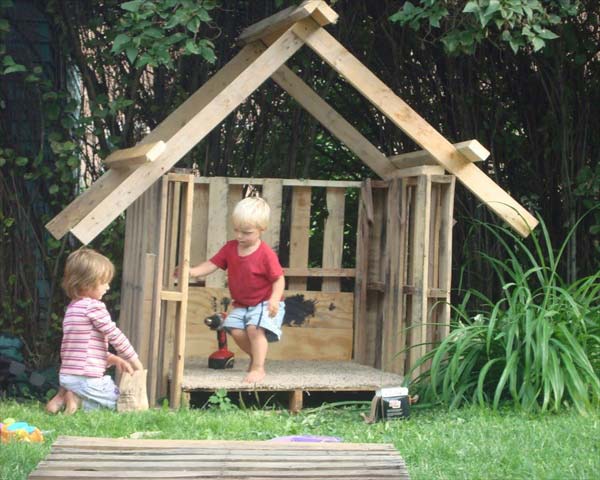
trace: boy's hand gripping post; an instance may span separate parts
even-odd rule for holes
[[[234,364],[234,353],[228,350],[227,345],[227,332],[222,328],[226,317],[226,313],[215,313],[204,320],[205,324],[217,332],[218,350],[211,354],[208,359],[208,367],[214,369],[222,369],[233,368]]]

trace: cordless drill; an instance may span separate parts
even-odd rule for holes
[[[233,368],[234,364],[234,353],[228,350],[227,345],[227,332],[222,328],[226,317],[226,313],[216,313],[204,319],[204,323],[212,330],[217,331],[218,350],[211,354],[208,359],[208,367],[214,369],[222,369]]]

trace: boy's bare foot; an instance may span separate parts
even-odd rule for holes
[[[264,368],[254,368],[248,371],[248,373],[244,380],[245,383],[257,383],[261,381],[265,378],[266,374]]]
[[[66,391],[65,398],[66,404],[64,413],[67,415],[71,415],[75,413],[78,409],[81,403],[81,399],[76,395],[70,391]]]
[[[60,389],[58,393],[51,399],[47,403],[45,408],[48,413],[55,414],[59,412],[63,408],[65,404],[65,396],[66,390]]]

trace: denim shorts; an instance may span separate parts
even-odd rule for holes
[[[118,398],[120,393],[118,388],[109,374],[102,377],[90,377],[75,375],[61,374],[59,379],[61,386],[77,395],[82,401],[82,408],[86,411],[93,410],[104,407],[104,408],[115,409]]]
[[[229,313],[224,322],[224,326],[227,330],[234,329],[245,329],[249,325],[253,325],[264,329],[268,342],[277,342],[281,337],[281,329],[283,318],[285,314],[285,302],[279,302],[279,309],[276,317],[270,317],[268,310],[268,301],[265,301],[255,306],[247,307],[238,307]]]

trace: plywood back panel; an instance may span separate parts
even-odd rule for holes
[[[353,307],[354,294],[345,292],[286,291],[286,315],[284,319],[282,338],[280,342],[270,344],[268,357],[273,359],[348,360],[352,358]],[[229,291],[225,288],[190,287],[189,292],[186,349],[186,358],[205,357],[217,349],[216,334],[204,324],[204,319],[214,313],[223,311],[223,306],[230,301]],[[229,348],[238,355],[245,355],[230,338]]]

